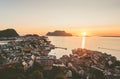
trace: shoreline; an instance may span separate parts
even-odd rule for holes
[[[91,77],[93,78],[91,79],[95,79],[95,78],[99,79],[96,73],[94,72],[101,73],[101,75],[100,79],[104,79],[105,77],[103,76],[109,76],[105,74],[109,73],[107,72],[111,73],[112,77],[115,75],[120,76],[117,74],[120,74],[120,68],[119,70],[120,65],[120,61],[115,57],[111,55],[97,51],[85,49],[79,48],[71,50],[72,52],[72,54],[68,55],[63,55],[61,58],[57,59],[56,58],[54,55],[48,55],[48,53],[52,50],[56,48],[55,46],[51,44],[51,40],[50,42],[47,37],[29,36],[31,37],[23,37],[21,41],[12,41],[8,42],[8,44],[2,46],[1,44],[0,49],[0,57],[2,60],[0,61],[1,65],[0,73],[6,75],[8,75],[4,69],[6,70],[6,69],[11,72],[9,69],[15,70],[12,72],[15,74],[14,72],[19,69],[21,71],[17,71],[23,75],[24,73],[29,75],[25,77],[27,78],[31,75],[29,74],[33,74],[34,71],[38,73],[39,71],[44,77],[55,79],[57,75],[59,75],[61,72],[63,79],[64,79],[71,76],[66,74],[72,74],[73,79],[76,79],[80,77],[85,77],[89,79],[89,75],[95,75]],[[85,76],[81,76],[80,71],[87,73],[83,75]],[[56,72],[56,68],[61,70],[58,72],[57,72],[58,74],[53,73]],[[1,79],[6,79],[6,78],[1,75]],[[50,73],[52,73],[52,76],[50,77]],[[32,69],[32,71],[31,73],[30,71],[28,71]],[[88,73],[90,72],[94,73],[92,74]],[[41,79],[45,79],[47,78],[43,78]],[[55,72],[54,70],[55,68]],[[18,77],[20,77],[19,75]],[[24,79],[23,77],[22,79]],[[91,71],[92,70],[94,71]]]

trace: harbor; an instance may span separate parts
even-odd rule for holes
[[[0,0],[0,79],[120,79],[120,0]]]
[[[83,48],[78,48],[71,50],[72,53],[68,55],[63,55],[62,57],[58,58],[57,59],[55,55],[50,55],[51,50],[59,49],[63,50],[67,50],[67,48],[55,46],[56,45],[51,44],[51,41],[46,36],[28,35],[29,36],[24,36],[20,37],[16,40],[12,40],[10,41],[6,44],[1,44],[0,47],[0,79],[43,79],[119,79],[120,77],[120,62],[116,57],[109,54],[100,52],[98,51],[90,50]]]

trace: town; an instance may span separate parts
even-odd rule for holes
[[[25,35],[27,36],[22,36],[17,38],[17,40],[12,40],[10,41],[6,44],[0,45],[0,79],[43,79],[119,79],[120,77],[120,61],[115,57],[106,53],[101,53],[103,52],[89,50],[87,49],[79,48],[71,50],[72,52],[73,53],[68,56],[69,55],[63,55],[61,58],[57,59],[55,55],[49,55],[50,51],[56,48],[59,48],[67,50],[67,48],[61,47],[56,47],[55,45],[51,44],[51,41],[49,41],[48,37],[44,36],[32,35]]]

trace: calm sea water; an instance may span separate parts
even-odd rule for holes
[[[87,49],[99,51],[107,53],[112,55],[116,57],[120,60],[120,38],[118,37],[85,37],[85,48]],[[57,47],[63,47],[67,48],[67,50],[61,49],[56,49],[52,50],[49,54],[52,55],[56,55],[57,58],[59,58],[63,55],[68,55],[72,53],[71,51],[72,49],[81,48],[82,46],[82,37],[64,37],[60,36],[62,37],[58,36],[60,37],[52,36],[50,36],[48,37],[52,44],[53,44]],[[9,41],[0,41],[0,44],[4,44],[8,42]],[[106,49],[100,49],[99,47],[104,48],[108,48]],[[108,49],[110,49],[112,50],[106,50]],[[111,49],[115,49],[116,50],[113,50]]]
[[[120,38],[118,37],[85,37],[85,48],[88,49],[99,51],[110,54],[117,57],[117,59],[119,59],[120,61]],[[61,49],[56,49],[51,51],[50,54],[52,55],[56,55],[57,57],[58,58],[59,58],[63,55],[68,55],[72,53],[71,50],[76,48],[80,48],[82,45],[82,37],[59,37],[49,36],[49,39],[52,43],[53,44],[58,47],[63,47],[67,48],[67,50]],[[107,49],[100,49],[99,47],[103,48],[107,48]],[[106,50],[109,49],[111,50]],[[113,50],[114,49],[116,50]]]

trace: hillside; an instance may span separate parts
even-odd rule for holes
[[[53,32],[49,32],[45,35],[50,36],[72,36],[72,34],[68,33],[67,33],[64,31],[57,30]]]
[[[0,31],[0,37],[16,37],[20,35],[13,29],[8,29]]]

